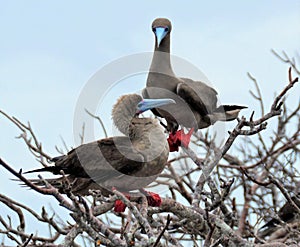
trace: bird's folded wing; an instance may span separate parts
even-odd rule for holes
[[[116,137],[112,138],[106,138],[92,143],[84,144],[73,150],[63,157],[55,162],[55,166],[58,167],[66,173],[79,177],[90,177],[95,180],[101,181],[124,174],[129,175],[133,175],[142,168],[144,157],[133,148],[130,140],[126,137]]]
[[[184,78],[179,78],[183,81],[177,85],[177,94],[182,98],[192,107],[203,116],[204,116],[211,113],[216,109],[217,101],[217,93],[214,89],[199,81],[194,81],[190,79]]]

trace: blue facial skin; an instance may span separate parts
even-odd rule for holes
[[[172,104],[177,103],[172,99],[144,99],[138,103],[137,108],[137,113],[139,114],[151,109],[161,106],[169,104]]]
[[[155,29],[154,27],[154,32],[156,36],[157,42],[157,43],[158,48],[161,42],[167,34],[169,30],[168,27],[156,27]]]

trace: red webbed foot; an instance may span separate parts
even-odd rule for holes
[[[181,140],[181,146],[185,147],[186,149],[189,145],[190,141],[190,139],[194,131],[194,128],[191,128],[187,134],[184,133],[184,131],[182,131]]]
[[[162,202],[161,198],[158,194],[142,189],[140,191],[145,195],[147,199],[148,205],[154,207],[158,207],[160,206]],[[122,200],[116,200],[114,204],[114,210],[116,213],[120,213],[125,211],[126,207]],[[123,192],[127,199],[130,199],[130,195],[127,193],[125,193]]]
[[[126,206],[123,201],[118,199],[118,200],[115,201],[114,206],[114,210],[116,213],[120,213],[125,211],[126,207]],[[127,199],[130,199],[130,195],[127,193],[122,192]],[[115,189],[114,187],[113,189]]]
[[[153,192],[147,191],[143,189],[140,189],[141,194],[142,193],[146,196],[147,200],[149,206],[155,207],[159,207],[161,205],[162,201],[161,197],[157,194]]]
[[[167,139],[169,146],[170,152],[178,151],[179,148],[177,147],[182,146],[187,148],[190,142],[191,135],[193,134],[194,128],[191,128],[187,134],[185,134],[183,129],[180,130],[174,133],[175,132],[170,133],[169,138]]]
[[[167,139],[169,146],[170,153],[171,152],[178,151],[180,143],[178,144],[179,141],[178,134],[180,131],[176,131],[178,132],[171,132],[169,135],[168,139]]]
[[[148,205],[154,207],[159,207],[161,205],[162,201],[160,196],[158,196],[160,195],[152,192],[147,191],[147,194],[149,195],[146,196],[147,198]]]

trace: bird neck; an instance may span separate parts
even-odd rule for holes
[[[133,144],[134,145],[138,147],[138,149],[143,150],[147,148],[147,149],[151,146],[156,145],[160,142],[161,143],[165,138],[163,128],[156,122],[158,121],[153,119],[147,118],[135,118],[137,119],[133,119],[131,126],[133,126],[129,128],[129,137]]]
[[[154,119],[140,118],[139,120],[141,124],[140,125],[136,124],[133,132],[131,132],[130,137],[133,147],[136,151],[144,157],[144,162],[149,162],[155,160],[168,150],[168,144],[166,140],[163,127],[158,123],[158,120]]]
[[[170,35],[167,35],[163,40],[161,43],[159,47],[157,47],[157,40],[155,43],[154,53],[153,55],[152,62],[150,68],[150,72],[156,73],[154,72],[161,73],[170,75],[174,75],[174,73],[172,69],[170,55]]]

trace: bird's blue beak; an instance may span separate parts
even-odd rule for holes
[[[167,34],[168,32],[168,28],[166,27],[156,27],[154,30],[155,36],[156,34],[157,43],[157,47],[159,47],[161,42]]]
[[[138,103],[137,108],[137,113],[142,113],[148,110],[165,105],[170,104],[172,104],[177,103],[172,99],[144,99]]]

